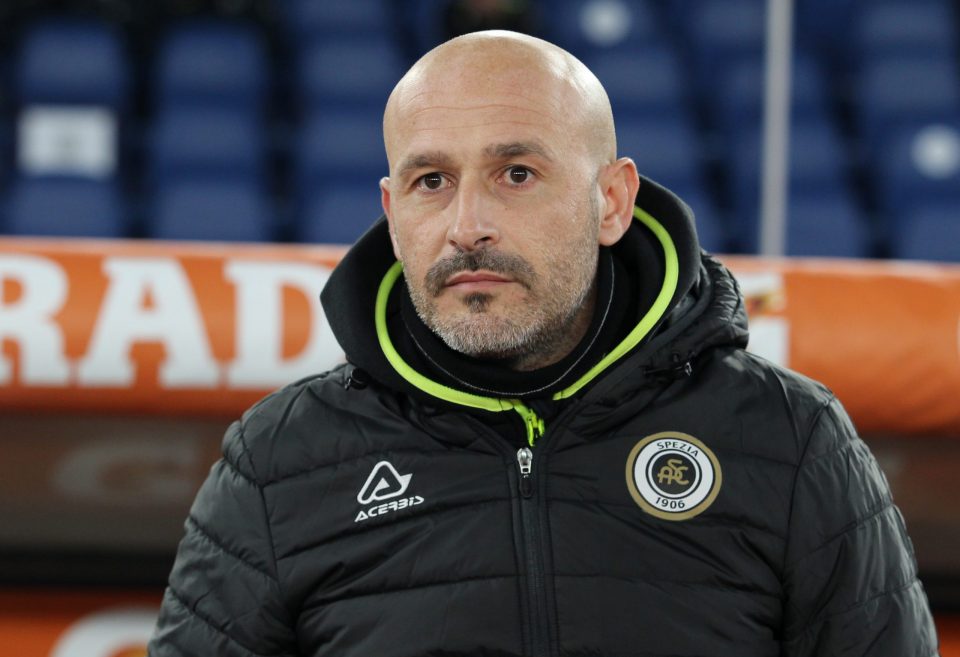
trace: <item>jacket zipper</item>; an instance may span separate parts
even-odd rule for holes
[[[533,657],[546,657],[550,654],[549,647],[549,617],[545,581],[545,571],[543,555],[544,545],[535,481],[533,477],[533,451],[529,446],[518,449],[516,455],[519,472],[518,485],[520,496],[519,504],[523,534],[523,547],[527,576],[527,591],[530,602],[530,617],[528,623]]]

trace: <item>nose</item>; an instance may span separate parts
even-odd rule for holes
[[[455,214],[450,221],[447,233],[448,242],[456,249],[462,251],[470,251],[495,245],[499,241],[500,235],[488,200],[486,191],[480,183],[464,179],[459,185],[455,202],[450,205]]]

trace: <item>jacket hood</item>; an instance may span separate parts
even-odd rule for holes
[[[635,204],[635,219],[629,237],[645,245],[643,252],[654,255],[632,264],[637,275],[655,277],[661,281],[660,293],[629,336],[589,372],[589,376],[557,398],[575,395],[588,384],[603,380],[605,391],[616,381],[635,382],[637,370],[649,379],[681,368],[705,349],[727,343],[743,346],[746,342],[746,317],[736,282],[722,265],[699,249],[692,211],[676,195],[643,176]],[[323,308],[333,331],[350,362],[386,386],[423,398],[438,397],[428,390],[434,387],[415,381],[424,379],[421,374],[404,369],[385,334],[385,314],[394,311],[385,307],[387,292],[402,276],[402,269],[393,254],[386,218],[382,216],[347,253],[331,275],[321,294]],[[502,404],[513,405],[507,400],[481,400],[473,396],[449,391],[457,404],[503,411]],[[450,396],[440,395],[441,400],[451,401]]]

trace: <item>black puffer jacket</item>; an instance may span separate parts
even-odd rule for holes
[[[378,308],[379,336],[373,310],[379,282],[393,263],[385,226],[381,221],[354,248],[328,283],[324,306],[352,364],[289,386],[253,407],[226,432],[222,459],[214,466],[189,515],[150,655],[279,655],[408,657],[432,655],[697,656],[851,656],[928,657],[937,653],[935,633],[904,525],[877,464],[828,389],[745,352],[746,320],[736,282],[718,262],[699,254],[687,209],[667,192],[644,180],[634,235],[659,250],[657,262],[637,265],[663,279],[658,298],[622,350],[563,397],[560,412],[545,425],[519,400],[487,400],[437,385],[404,368],[402,354],[392,354],[385,305]],[[527,436],[535,445],[517,450],[516,438]]]

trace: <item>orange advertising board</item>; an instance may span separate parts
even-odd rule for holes
[[[317,295],[344,251],[342,247],[23,239],[0,239],[0,408],[234,416],[264,394],[288,382],[336,364],[344,358],[323,317]],[[777,260],[724,257],[742,284],[751,320],[751,350],[826,383],[838,394],[862,431],[960,436],[960,266],[861,261]]]
[[[341,247],[228,246],[143,242],[0,240],[0,407],[78,410],[234,415],[272,389],[310,373],[330,367],[343,358],[335,340],[324,323],[318,295],[330,271],[343,254]]]

